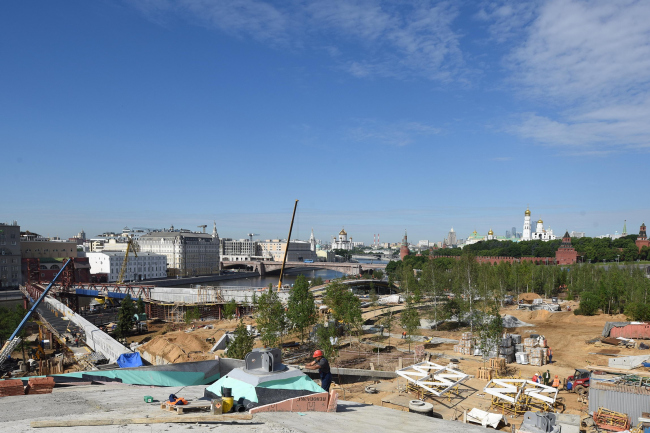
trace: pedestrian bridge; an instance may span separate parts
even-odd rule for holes
[[[375,270],[384,270],[387,264],[374,264],[356,263],[318,262],[311,263],[297,262],[286,262],[285,269],[305,268],[318,269],[329,269],[337,271],[347,275],[359,275],[365,272],[371,272]],[[244,267],[249,268],[263,276],[271,272],[279,271],[282,267],[282,262],[266,261],[222,261],[222,269],[239,268]]]

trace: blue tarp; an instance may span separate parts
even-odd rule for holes
[[[650,362],[643,362],[642,365],[644,367],[650,367]]]
[[[118,359],[117,358],[117,363],[121,369],[122,368],[137,367],[144,366],[139,352],[134,352],[132,353],[127,353],[120,355]]]

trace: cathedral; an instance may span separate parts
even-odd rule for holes
[[[348,250],[352,250],[353,248],[352,237],[348,241],[346,230],[345,232],[344,227],[339,233],[337,238],[333,238],[332,245],[332,250],[337,249]]]
[[[523,231],[521,241],[539,240],[548,241],[557,239],[550,227],[546,230],[543,225],[543,221],[541,219],[537,220],[535,232],[531,232],[531,211],[527,208],[525,215]]]

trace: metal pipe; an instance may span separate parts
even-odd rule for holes
[[[295,200],[295,201],[291,223],[287,241],[287,245],[285,251],[282,264],[281,271],[279,279],[278,290],[280,290],[282,286],[283,275],[290,243],[291,236],[292,230],[293,225],[298,202],[300,200]]]

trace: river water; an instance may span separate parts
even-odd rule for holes
[[[254,287],[268,287],[270,283],[277,287],[279,279],[279,275],[261,277],[251,277],[238,279],[220,280],[200,283],[201,285],[210,286],[231,286]],[[304,268],[297,270],[290,269],[284,272],[283,284],[287,284],[292,285],[299,275],[304,275],[308,280],[312,280],[320,276],[324,281],[342,277],[345,274],[333,270]],[[191,284],[182,284],[174,287],[191,287]]]

